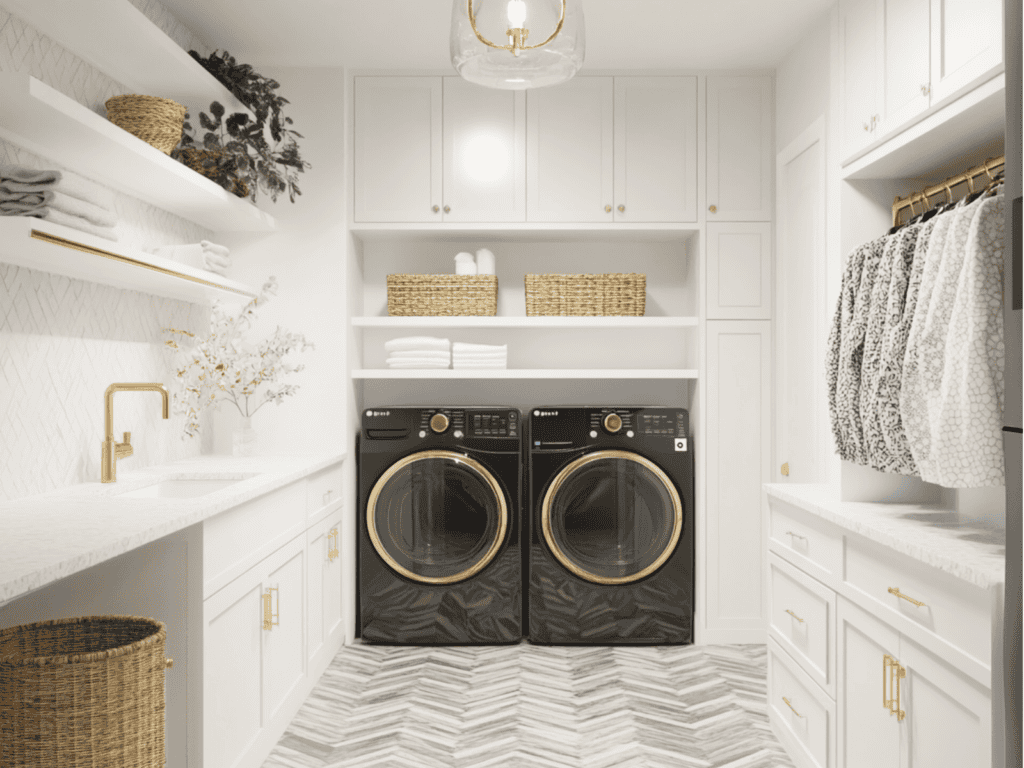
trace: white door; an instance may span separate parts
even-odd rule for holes
[[[771,321],[725,320],[706,322],[707,399],[708,403],[706,454],[706,591],[708,642],[765,642],[767,607],[764,560],[767,543],[764,521],[767,513],[762,484],[769,481],[771,441]]]
[[[841,0],[839,4],[839,21],[842,112],[841,116],[842,158],[848,158],[877,139],[878,98],[877,94],[878,80],[878,0]]]
[[[332,647],[342,629],[342,576],[340,552],[341,512],[336,512],[321,524],[310,530],[307,536],[307,593],[308,615],[307,669],[312,669],[321,661],[320,657],[328,646]]]
[[[931,0],[932,35],[931,54],[931,82],[933,103],[943,100],[989,75],[1003,64],[1003,3],[999,0]]]
[[[615,77],[615,221],[620,222],[696,222],[697,180],[697,77]]]
[[[992,694],[904,636],[900,637],[899,663],[907,671],[901,691],[901,707],[907,715],[901,724],[903,741],[903,768],[958,768],[965,765],[986,768],[992,765]]]
[[[231,768],[238,765],[263,731],[262,631],[262,615],[265,572],[261,564],[242,575],[206,600],[203,606],[203,716],[204,726],[203,745],[204,765]]]
[[[442,77],[356,77],[354,88],[354,217],[356,222],[440,222],[442,199]]]
[[[706,316],[710,319],[770,319],[772,314],[772,228],[770,223],[738,223],[708,224]]]
[[[305,570],[305,534],[298,536],[266,559],[267,574],[266,587],[270,590],[274,624],[264,635],[264,715],[269,723],[277,720],[283,707],[296,702],[289,701],[296,693],[300,693],[306,667],[305,635],[306,615],[304,584]]]
[[[456,77],[444,77],[444,183],[444,220],[448,222],[521,222],[525,220],[525,124],[526,98],[524,92],[483,88]]]
[[[889,133],[930,107],[930,0],[879,0],[878,37],[882,60],[878,69],[881,124],[879,131],[881,135]]]
[[[533,222],[610,222],[614,220],[613,112],[614,104],[613,78],[609,77],[577,77],[559,86],[527,91],[527,220]]]
[[[838,643],[837,662],[837,723],[838,768],[898,768],[900,764],[900,723],[884,702],[884,698],[893,698],[890,673],[885,664],[885,657],[899,658],[899,634],[890,627],[840,596],[837,600]]]
[[[773,117],[771,80],[767,77],[709,77],[707,81],[707,185],[708,221],[769,221],[772,217],[772,187]]]
[[[334,552],[333,557],[329,558],[323,570],[323,628],[325,641],[333,647],[335,641],[343,632],[343,573],[341,555],[340,541],[342,526],[342,516],[340,512],[331,523],[331,531],[334,538]]]

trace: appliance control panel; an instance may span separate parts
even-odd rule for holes
[[[420,412],[419,417],[420,422],[417,427],[421,432],[425,431],[431,434],[447,434],[452,435],[456,432],[465,433],[466,425],[466,413],[463,409],[441,408],[437,409],[425,409]]]
[[[469,428],[469,436],[474,437],[495,437],[499,438],[508,437],[512,438],[520,436],[520,416],[517,410],[471,410],[466,412],[466,417]]]
[[[667,411],[641,412],[640,417],[639,430],[641,434],[665,436],[675,438],[687,438],[687,426],[686,415],[682,412]]]

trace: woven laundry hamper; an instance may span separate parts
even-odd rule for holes
[[[0,630],[0,768],[94,768],[110,766],[120,768],[162,768],[165,764],[164,723],[165,718],[164,671],[173,663],[165,657],[166,626],[152,619],[128,616],[96,616],[46,621]]]
[[[395,274],[387,276],[388,314],[393,316],[496,316],[498,291],[497,277],[493,275],[466,276],[445,274],[435,275]]]
[[[120,127],[168,155],[181,140],[186,107],[171,100],[157,97],[130,94],[110,98],[105,103],[109,120]]]
[[[646,284],[646,275],[634,273],[611,273],[607,274],[525,274],[525,296],[527,316],[643,316],[645,312]]]

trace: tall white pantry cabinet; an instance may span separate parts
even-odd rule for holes
[[[762,578],[765,545],[761,485],[769,480],[771,439],[774,118],[772,77],[760,74],[676,74],[649,76],[580,76],[560,86],[517,93],[474,87],[453,76],[352,76],[353,259],[372,252],[353,274],[380,274],[380,259],[395,259],[385,272],[440,271],[412,265],[410,252],[437,253],[437,242],[450,243],[451,252],[508,243],[499,256],[500,289],[521,292],[531,248],[553,248],[554,257],[538,271],[647,272],[647,317],[616,331],[619,340],[631,335],[627,358],[660,375],[668,360],[691,360],[687,378],[666,384],[663,377],[632,376],[634,387],[596,358],[586,369],[559,371],[556,382],[516,378],[516,405],[528,407],[563,398],[570,404],[583,392],[609,404],[659,404],[682,397],[693,417],[697,504],[692,520],[697,532],[696,612],[698,642],[764,642],[767,605]],[[575,347],[565,360],[580,360],[575,339],[589,339],[586,323],[555,325],[538,341],[523,318],[523,330],[476,330],[474,340],[510,344],[510,367],[517,367],[514,352],[538,344]],[[416,381],[419,400],[457,395],[468,404],[502,389],[451,372],[452,378]],[[361,371],[356,395],[379,405],[394,389],[390,381],[372,382],[373,371]],[[377,361],[369,341],[384,337],[372,329],[390,327],[388,318],[370,316],[354,323],[364,339],[363,360]],[[659,302],[658,274],[681,280],[689,300]],[[437,332],[438,320],[403,318],[392,334]],[[357,288],[371,316],[380,311],[378,287]],[[511,301],[500,298],[498,315],[516,315]],[[672,319],[678,341],[659,330]],[[586,258],[596,248],[604,248],[601,258]],[[621,260],[606,251],[621,246]],[[471,327],[488,329],[486,317]],[[523,267],[509,264],[522,253]],[[666,353],[663,339],[678,347]],[[576,268],[560,267],[562,257]]]

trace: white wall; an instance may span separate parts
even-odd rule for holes
[[[259,68],[260,73],[280,81],[279,93],[290,101],[284,112],[294,120],[293,128],[304,136],[299,141],[302,156],[313,166],[299,177],[302,194],[293,205],[285,195],[274,205],[267,201],[260,203],[276,217],[279,229],[271,235],[222,237],[225,244],[232,248],[234,262],[228,276],[258,286],[271,274],[278,278],[279,294],[261,310],[257,334],[271,333],[277,325],[305,334],[317,347],[301,356],[307,368],[290,379],[301,386],[299,392],[279,405],[266,405],[254,418],[261,454],[300,453],[344,449],[348,442],[344,436],[346,417],[345,318],[346,314],[345,253],[347,238],[345,217],[344,70],[331,68]],[[231,435],[238,418],[233,406],[224,404],[215,420],[215,449],[218,454],[231,452]]]
[[[823,14],[780,62],[776,70],[776,149],[780,150],[786,147],[820,116],[828,112],[830,93],[830,64],[831,10]]]

